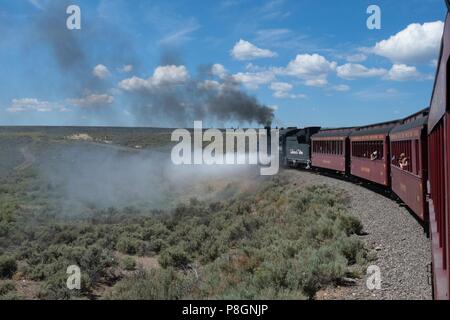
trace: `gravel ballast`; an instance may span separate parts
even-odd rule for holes
[[[316,298],[321,299],[432,299],[432,289],[429,283],[429,274],[427,267],[431,261],[430,241],[421,225],[403,205],[365,187],[343,180],[319,174],[312,171],[286,170],[280,174],[287,176],[298,185],[310,185],[323,184],[346,191],[350,199],[349,212],[360,219],[364,227],[365,235],[360,237],[367,247],[377,258],[369,264],[378,266],[381,272],[381,289],[369,290],[366,284],[368,276],[357,279],[355,284],[322,290]]]

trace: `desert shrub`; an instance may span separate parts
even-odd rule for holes
[[[364,263],[366,256],[366,251],[361,241],[354,237],[350,237],[348,238],[343,238],[336,241],[336,246],[347,260],[349,264],[361,263],[360,264]]]
[[[68,274],[60,271],[46,278],[38,293],[38,297],[41,299],[52,300],[60,300],[79,299],[89,294],[91,289],[92,283],[88,276],[81,271],[81,289],[68,289],[67,284]]]
[[[191,274],[180,273],[171,268],[166,269],[153,269],[149,271],[139,270],[134,274],[120,281],[114,288],[113,292],[105,298],[113,299],[128,300],[144,300],[167,299],[173,300],[188,297],[195,284],[195,277]]]
[[[116,246],[116,249],[121,252],[127,254],[135,255],[136,254],[142,250],[142,242],[141,242],[137,239],[132,238],[125,236],[123,236],[118,239]]]
[[[16,260],[12,257],[6,255],[2,255],[1,257],[0,255],[0,278],[11,278],[13,274],[17,271],[17,264]]]
[[[179,269],[186,269],[192,261],[188,255],[183,249],[178,246],[174,247],[171,247],[163,251],[161,255],[159,256],[158,260],[160,264],[163,268],[167,268],[171,267]]]
[[[348,215],[344,215],[340,217],[340,219],[341,223],[344,230],[346,231],[347,235],[355,234],[359,235],[362,233],[363,229],[362,223],[355,217]]]
[[[309,250],[301,254],[289,270],[287,276],[287,280],[291,289],[297,288],[302,290],[307,297],[313,298],[316,292],[321,288],[336,281],[340,278],[344,276],[347,266],[347,261],[343,256],[336,252],[333,247],[327,246],[326,247],[322,247],[317,250]]]
[[[0,295],[0,300],[8,301],[15,300],[21,300],[24,298],[16,291],[11,291],[3,295]]]
[[[82,247],[77,247],[53,245],[44,250],[34,249],[29,257],[27,257],[28,267],[25,271],[31,279],[39,281],[48,281],[48,285],[44,288],[51,292],[53,291],[58,292],[59,288],[63,285],[60,280],[67,279],[66,271],[68,266],[73,265],[79,266],[82,274],[85,278],[84,283],[85,293],[89,290],[92,285],[101,279],[109,276],[108,269],[115,265],[110,252],[98,246]],[[62,295],[66,297],[64,288]]]
[[[290,261],[285,259],[279,255],[273,255],[274,260],[270,259],[264,260],[260,266],[256,270],[253,276],[253,281],[255,285],[262,290],[272,288],[276,292],[281,289],[286,287],[286,277],[288,270],[290,266]]]
[[[143,233],[143,240],[164,239],[170,234],[170,231],[163,223],[159,222],[154,222],[147,226],[145,227]]]
[[[133,258],[129,257],[125,257],[122,261],[123,267],[125,270],[130,271],[135,270],[136,265],[136,261]]]
[[[13,282],[11,281],[7,281],[0,283],[0,296],[2,296],[8,294],[8,293],[16,291],[16,288]]]

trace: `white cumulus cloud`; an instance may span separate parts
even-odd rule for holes
[[[46,101],[42,101],[35,98],[22,98],[20,99],[13,99],[10,106],[6,110],[9,112],[13,113],[30,111],[43,112],[48,112],[56,110],[64,111],[64,107],[57,103]]]
[[[222,64],[213,64],[211,68],[211,71],[212,75],[216,76],[222,79],[226,77],[228,72]]]
[[[358,54],[354,54],[346,56],[346,60],[349,62],[353,63],[358,62],[362,62],[366,60],[367,58],[367,56],[366,55],[361,53],[356,53]]]
[[[84,97],[75,99],[67,99],[67,103],[82,108],[100,107],[109,105],[113,103],[114,101],[114,97],[110,95],[106,94],[91,94]]]
[[[350,90],[350,86],[343,84],[338,85],[332,86],[332,89],[339,92],[343,92],[348,91]]]
[[[435,21],[422,24],[416,23],[411,24],[401,31],[387,39],[376,43],[374,47],[368,49],[368,51],[377,55],[385,57],[389,59],[394,63],[402,64],[419,63],[428,63],[438,56],[444,24],[442,21]]]
[[[260,72],[240,72],[236,74],[235,74],[231,77],[237,82],[242,84],[248,88],[253,90],[257,89],[261,85],[267,84],[274,80],[275,76],[274,72],[270,71],[264,71]]]
[[[105,65],[101,64],[99,64],[93,68],[92,74],[97,77],[101,79],[103,79],[107,78],[110,74],[110,73],[108,69]]]
[[[290,92],[293,88],[293,85],[289,83],[283,82],[272,82],[269,88],[274,91],[273,96],[277,98],[288,98],[293,99],[302,98],[306,98],[306,95],[302,94],[294,94]]]
[[[305,80],[305,85],[312,86],[323,86],[328,83],[327,78],[328,74],[336,69],[337,63],[329,61],[324,57],[318,54],[303,54],[301,55],[297,55],[295,59],[289,62],[286,68],[279,70],[280,73],[288,75],[297,77]]]
[[[416,80],[422,78],[422,75],[417,71],[416,67],[403,64],[394,64],[387,74],[386,77],[387,79],[397,81],[401,81]]]
[[[349,80],[352,80],[358,78],[362,78],[379,77],[385,75],[387,72],[387,70],[382,68],[368,68],[360,64],[347,63],[343,65],[336,68],[336,70],[338,77]]]
[[[271,89],[275,91],[286,91],[284,92],[290,91],[293,87],[293,85],[289,83],[281,82],[273,82],[272,84],[271,82],[270,89]]]
[[[259,48],[253,44],[247,41],[240,39],[234,46],[232,50],[231,49],[231,54],[235,59],[240,60],[251,60],[261,58],[270,58],[278,56],[276,53],[270,50],[266,49]]]
[[[218,91],[222,90],[225,86],[225,85],[218,82],[219,81],[211,80],[205,80],[197,84],[199,89],[210,90],[218,90]]]
[[[150,90],[156,87],[163,85],[175,85],[185,83],[189,78],[189,74],[185,66],[183,65],[178,66],[174,65],[169,65],[165,66],[160,66],[156,68],[152,76],[147,79],[143,79],[135,76],[123,80],[119,83],[119,87],[124,90],[130,91],[145,90]]]
[[[133,65],[129,64],[127,65],[125,65],[119,70],[126,73],[128,72],[131,72],[133,69]]]

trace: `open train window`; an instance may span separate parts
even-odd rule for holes
[[[417,159],[412,157],[412,140],[406,140],[404,141],[396,141],[392,142],[391,159],[391,164],[396,167],[409,172],[413,172],[413,165],[412,161]]]
[[[343,141],[333,140],[329,140],[327,141],[314,141],[313,144],[313,151],[314,153],[318,153],[334,155],[342,155],[343,153]]]
[[[352,157],[363,158],[369,159],[373,161],[378,160],[382,160],[384,157],[384,148],[383,141],[353,141],[352,144]]]

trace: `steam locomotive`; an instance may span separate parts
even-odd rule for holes
[[[450,283],[450,121],[450,66],[449,62],[450,50],[450,14],[447,12],[438,65],[430,106],[414,114],[402,119],[359,127],[324,129],[317,127],[280,129],[280,163],[286,166],[296,167],[301,166],[318,170],[330,170],[343,175],[372,183],[391,191],[399,197],[428,229],[431,240],[434,299],[449,299]],[[450,11],[450,0],[446,0],[447,7]]]

